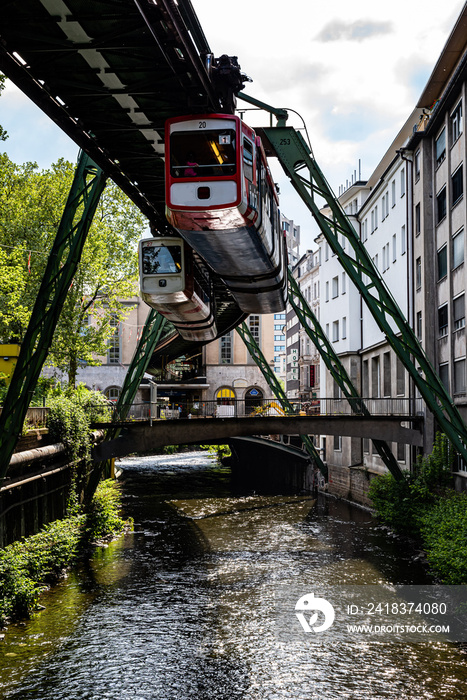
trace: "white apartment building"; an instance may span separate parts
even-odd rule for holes
[[[420,340],[439,375],[466,420],[467,416],[465,316],[465,231],[467,216],[464,194],[466,186],[464,161],[467,155],[463,116],[467,97],[467,39],[464,28],[467,18],[465,6],[416,107],[367,182],[356,182],[340,195],[339,199],[386,284]],[[430,413],[422,406],[405,369],[390,347],[356,290],[342,281],[342,270],[327,248],[323,237],[318,237],[322,258],[321,271],[321,315],[322,325],[362,396],[376,402],[384,399],[404,405],[410,398],[417,411],[425,414],[425,453],[430,450],[436,427]],[[368,440],[330,437],[327,441],[326,459],[338,492],[351,494],[355,470],[368,473],[384,471],[384,466]],[[410,468],[416,456],[415,451],[403,444],[392,444],[393,452],[402,468]],[[321,395],[337,396],[333,380],[325,372]],[[464,465],[460,464],[457,481],[463,489],[466,483]]]

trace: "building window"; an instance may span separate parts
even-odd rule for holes
[[[277,342],[285,342],[285,336],[282,334],[277,334],[275,335],[274,336],[274,341]]]
[[[459,102],[457,106],[451,115],[450,121],[451,125],[451,135],[452,143],[456,142],[462,132],[462,102]]]
[[[362,396],[368,398],[370,393],[369,386],[369,364],[368,360],[364,360],[362,370]]]
[[[260,315],[250,315],[248,319],[249,328],[250,332],[258,346],[260,345]]]
[[[392,259],[393,263],[395,263],[397,258],[397,239],[396,234],[393,234],[392,241]]]
[[[401,255],[404,255],[406,251],[406,226],[402,224],[400,236],[400,240],[401,246],[400,244],[401,251]]]
[[[416,315],[416,334],[418,339],[422,341],[422,312],[418,311]]]
[[[421,257],[417,257],[415,265],[416,269],[416,289],[420,291],[422,284],[422,268]]]
[[[336,342],[339,341],[339,321],[334,321],[332,325],[332,342]]]
[[[452,265],[453,269],[461,265],[464,261],[464,230],[462,229],[453,236],[452,243]]]
[[[230,388],[222,388],[217,391],[216,395],[216,399],[217,405],[234,405],[235,399],[236,398],[234,390]]]
[[[380,367],[379,356],[377,356],[372,358],[371,362],[372,368],[372,397],[376,398],[380,396]]]
[[[367,241],[368,237],[368,219],[366,218],[363,223],[362,226],[362,241],[365,242]]]
[[[121,392],[121,388],[116,386],[112,386],[107,388],[104,392],[104,394],[108,399],[114,403],[117,402],[120,396]]]
[[[443,162],[446,156],[446,131],[444,127],[435,141],[435,146],[436,162],[438,166]]]
[[[444,188],[437,194],[436,200],[437,198],[436,213],[436,223],[438,224],[445,218],[447,210],[446,205],[446,187],[442,187]]]
[[[404,443],[397,443],[397,461],[400,462],[405,462],[405,453],[406,447]]]
[[[342,320],[341,329],[342,335],[342,339],[346,339],[346,317],[343,317]]]
[[[448,363],[444,363],[446,364],[439,365],[439,377],[444,387],[448,392],[450,391],[449,384],[449,367]]]
[[[451,177],[452,205],[455,205],[461,198],[463,194],[463,167],[464,166],[460,165]]]
[[[454,331],[458,330],[465,327],[465,296],[466,295],[462,294],[453,300],[453,319]]]
[[[346,274],[344,271],[342,274],[341,289],[341,291],[342,295],[346,293]]]
[[[328,302],[329,300],[329,281],[326,281],[325,286],[325,301]]]
[[[405,368],[403,362],[397,356],[396,361],[396,394],[399,396],[405,396]]]
[[[110,326],[113,330],[112,335],[109,340],[108,355],[108,364],[119,364],[121,359],[120,356],[120,326],[118,318],[116,314],[112,314],[110,318]]]
[[[285,320],[286,318],[286,314],[284,313],[276,313],[278,314],[274,314],[274,320]]]
[[[415,232],[417,237],[420,234],[421,230],[421,212],[420,203],[418,203],[415,208]]]
[[[438,275],[437,280],[439,281],[443,279],[443,278],[447,276],[447,245],[444,245],[437,253],[437,261]]]
[[[459,360],[454,360],[454,394],[464,394],[466,390],[465,377],[465,359]]]
[[[339,280],[338,276],[337,276],[332,279],[332,298],[336,298],[339,294]]]
[[[417,150],[415,154],[414,163],[415,176],[416,182],[420,177],[420,169],[421,157],[420,150]]]
[[[329,246],[327,242],[325,244],[325,261],[328,261],[329,259]]]
[[[445,337],[448,333],[448,304],[445,304],[438,309],[438,337]]]
[[[391,184],[391,191],[392,207],[395,207],[396,203],[396,182],[394,179]]]
[[[285,345],[274,345],[274,352],[280,352],[285,351]]]
[[[385,397],[391,397],[391,358],[389,352],[385,352],[383,355],[383,389]]]
[[[334,435],[333,441],[333,445],[334,451],[341,451],[342,449],[342,437],[339,435]]]
[[[232,348],[233,342],[232,332],[231,332],[221,337],[220,342],[220,364],[232,364],[233,358]]]
[[[405,168],[403,168],[400,173],[400,180],[401,192],[401,196],[402,198],[405,194],[406,183],[405,182]]]

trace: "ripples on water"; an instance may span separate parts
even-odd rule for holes
[[[227,473],[202,452],[167,456],[123,459],[125,512],[135,518],[135,533],[97,553],[93,561],[45,596],[46,610],[24,626],[11,627],[0,650],[3,664],[0,676],[4,697],[20,700],[253,700],[416,699],[467,698],[466,675],[462,651],[447,645],[390,645],[338,639],[329,644],[308,645],[300,639],[284,644],[275,635],[274,592],[276,586],[396,583],[426,583],[426,574],[402,542],[374,524],[366,512],[326,498],[315,505],[312,499],[296,496],[259,497],[231,494]]]

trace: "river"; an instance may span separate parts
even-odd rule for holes
[[[97,552],[90,562],[80,566],[40,599],[45,608],[28,622],[10,626],[0,647],[0,697],[22,700],[300,700],[455,699],[467,698],[467,671],[465,650],[448,642],[401,644],[337,638],[318,644],[307,645],[298,633],[290,644],[278,636],[274,601],[277,590],[298,585],[424,584],[430,582],[422,560],[405,541],[376,524],[369,512],[327,497],[243,495],[231,493],[228,472],[203,452],[162,456],[129,458],[121,461],[125,514],[134,518],[135,531]]]

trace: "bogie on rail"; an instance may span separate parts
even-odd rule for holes
[[[195,260],[193,252],[183,239],[178,237],[146,238],[140,241],[139,248],[140,285],[142,299],[150,306],[158,311],[174,324],[181,336],[186,340],[198,342],[208,342],[216,338],[217,332],[213,310],[213,297],[209,273],[205,266]]]
[[[287,276],[287,263],[284,239],[280,227],[277,193],[260,139],[251,128],[236,116],[223,114],[176,117],[166,122],[166,215],[170,223],[224,281],[242,310],[248,313],[270,313],[285,309]]]

